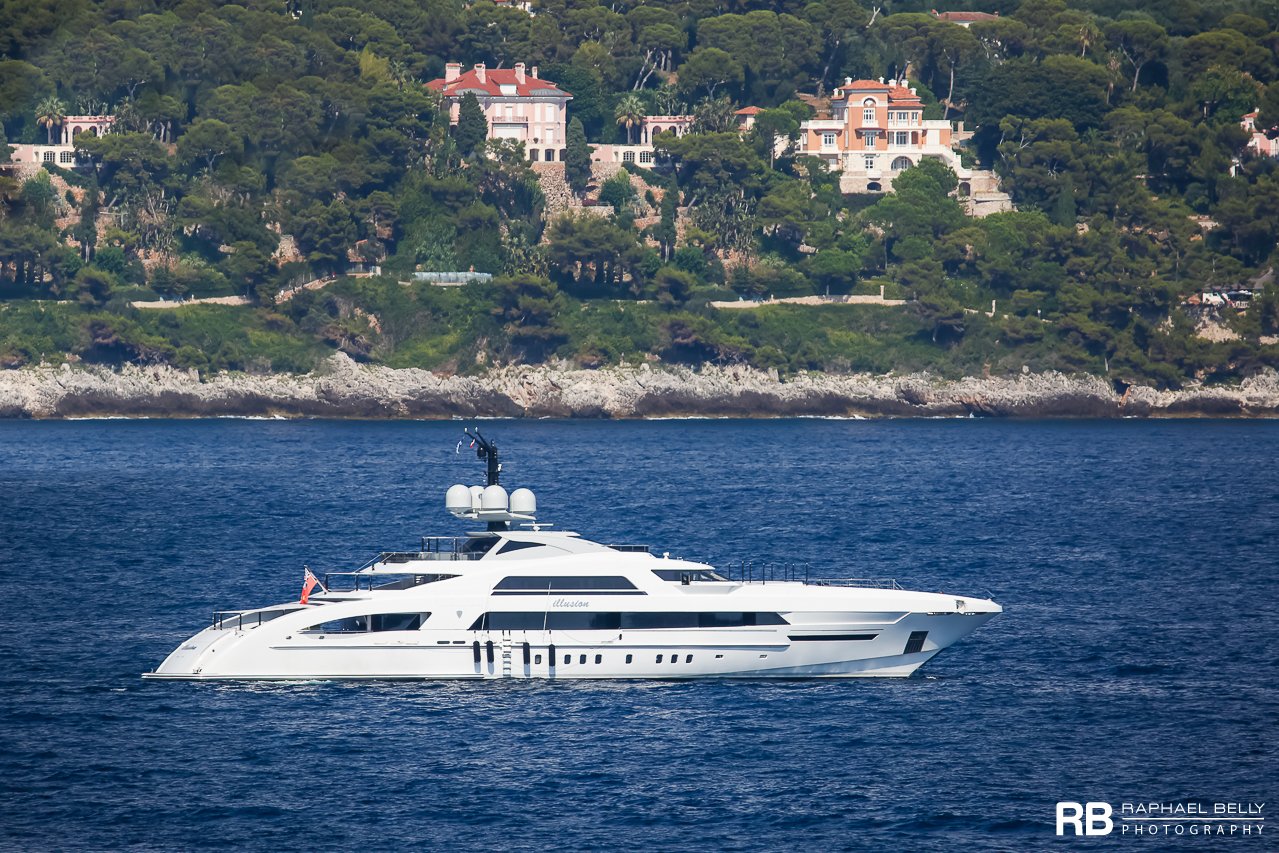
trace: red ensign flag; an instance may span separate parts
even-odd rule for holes
[[[306,604],[310,593],[319,582],[315,575],[311,572],[309,568],[304,568],[304,581],[299,603]]]

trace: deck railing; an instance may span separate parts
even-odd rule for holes
[[[834,578],[813,576],[809,563],[754,563],[742,561],[735,567],[720,572],[732,581],[745,584],[761,584],[785,582],[822,586],[875,588],[886,589],[903,589],[894,578]]]

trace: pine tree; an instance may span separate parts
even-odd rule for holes
[[[470,158],[480,151],[483,143],[488,135],[488,122],[483,110],[474,94],[468,91],[460,102],[458,122],[454,130],[454,137],[459,150],[463,157]]]
[[[575,117],[569,123],[567,132],[565,162],[565,179],[571,190],[579,196],[584,193],[591,177],[591,149],[587,144],[584,129],[581,121]]]

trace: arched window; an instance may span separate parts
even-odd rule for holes
[[[894,171],[901,171],[906,169],[913,165],[913,164],[909,157],[901,156],[894,159],[891,164],[891,169]]]
[[[73,138],[85,129],[79,126],[74,126],[72,129],[72,136]]]
[[[559,156],[560,161],[562,162],[566,160],[567,150],[565,149],[560,149]]]
[[[554,150],[549,148],[545,150],[545,156],[544,158],[546,162],[553,162],[555,158],[554,154]]]
[[[871,192],[878,192],[882,191],[881,183],[874,181],[868,183],[867,190]]]
[[[90,134],[95,137],[99,135],[97,127],[94,126],[89,128]]]
[[[639,162],[643,164],[653,163],[653,152],[647,151],[641,151],[639,154]]]
[[[48,163],[53,163],[55,160],[55,154],[52,150],[48,150],[43,152],[43,162]]]
[[[969,182],[960,182],[958,186],[958,194],[962,197],[966,197],[971,195],[971,187]]]
[[[539,151],[536,149],[530,149],[530,156],[531,162],[538,162]]]
[[[631,163],[635,162],[635,151],[627,151],[623,152],[622,159],[624,163]]]
[[[74,162],[74,153],[69,151],[60,152],[59,158],[60,162],[69,164]]]

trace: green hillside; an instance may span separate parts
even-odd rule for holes
[[[9,144],[44,143],[69,115],[114,114],[115,133],[75,138],[84,167],[0,171],[0,367],[52,361],[167,363],[204,370],[305,371],[335,348],[371,362],[472,373],[491,364],[564,358],[587,366],[632,361],[745,363],[782,370],[931,370],[951,374],[1056,369],[1175,387],[1191,380],[1233,381],[1279,362],[1279,303],[1271,271],[1279,232],[1279,160],[1256,153],[1240,119],[1257,109],[1256,127],[1279,135],[1279,5],[1269,1],[997,0],[948,6],[999,14],[964,27],[928,14],[935,2],[534,2],[532,13],[491,3],[394,0],[283,2],[4,0],[0,29],[0,118]],[[574,96],[568,109],[592,145],[627,142],[640,115],[693,114],[692,134],[660,137],[652,166],[591,183],[574,173],[572,132],[568,181],[586,200],[612,205],[607,215],[549,216],[542,182],[520,146],[484,142],[471,120],[450,129],[446,107],[422,84],[443,74],[445,63],[531,64]],[[910,77],[934,117],[962,121],[973,131],[965,161],[995,170],[1018,210],[975,219],[965,215],[953,172],[934,160],[906,170],[888,195],[841,195],[837,174],[785,148],[816,101],[846,78]],[[737,310],[713,308],[712,301],[881,293],[905,304],[772,304]],[[491,272],[494,281],[444,289],[412,280],[415,269]],[[278,298],[296,284],[345,272],[352,263],[377,264],[383,274]],[[134,301],[245,295],[251,304],[139,310]],[[750,132],[737,133],[732,112],[745,104],[764,108]]]

